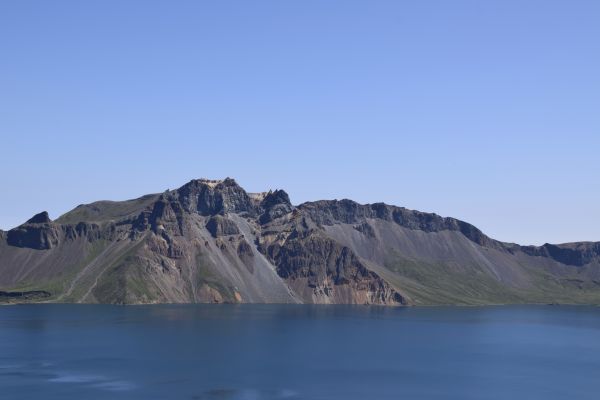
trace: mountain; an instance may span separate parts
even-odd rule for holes
[[[286,192],[278,190],[261,193],[248,193],[231,178],[222,180],[193,180],[178,189],[122,202],[102,201],[80,206],[52,221],[46,212],[35,215],[22,225],[6,232],[0,230],[0,301],[9,302],[39,301],[132,304],[147,303],[317,303],[403,305],[532,303],[600,304],[600,242],[585,242],[556,245],[522,246],[493,240],[472,225],[459,220],[380,203],[363,205],[349,200],[314,201],[293,206]]]

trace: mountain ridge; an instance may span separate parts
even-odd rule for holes
[[[259,193],[248,193],[231,178],[220,180],[194,179],[176,189],[123,201],[101,201],[80,205],[52,221],[46,211],[36,214],[23,224],[8,231],[0,231],[0,290],[4,301],[35,301],[38,297],[26,293],[43,293],[43,301],[111,303],[218,302],[261,302],[379,304],[386,305],[532,303],[596,304],[600,302],[600,242],[582,242],[525,246],[498,241],[487,236],[475,226],[460,220],[382,203],[360,204],[349,199],[308,201],[294,207],[285,191],[280,189]]]

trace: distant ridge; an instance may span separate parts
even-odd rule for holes
[[[402,305],[531,303],[600,304],[600,242],[582,242],[557,245],[521,246],[491,239],[474,226],[459,220],[380,203],[362,205],[350,200],[322,200],[293,206],[284,190],[248,193],[231,178],[220,180],[199,179],[190,181],[178,189],[125,201],[102,201],[80,206],[52,221],[46,212],[39,213],[20,226],[0,234],[0,302],[40,301],[131,304],[148,303],[298,303]]]

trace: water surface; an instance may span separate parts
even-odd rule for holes
[[[600,309],[591,307],[394,308],[349,306],[252,305],[167,305],[153,306],[25,305],[0,307],[0,398],[5,399],[195,399],[199,400],[322,399],[366,400],[375,399],[598,399],[600,376]]]

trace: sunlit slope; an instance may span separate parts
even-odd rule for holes
[[[38,301],[130,304],[149,303],[299,303],[400,305],[538,303],[597,304],[600,300],[600,243],[585,242],[560,245],[522,246],[495,241],[470,224],[455,219],[383,204],[361,205],[350,200],[309,202],[294,207],[283,190],[250,194],[230,178],[220,181],[201,179],[192,181],[175,190],[120,202],[102,201],[80,206],[53,221],[44,213],[37,214],[24,224],[7,232],[0,232],[0,302]]]

